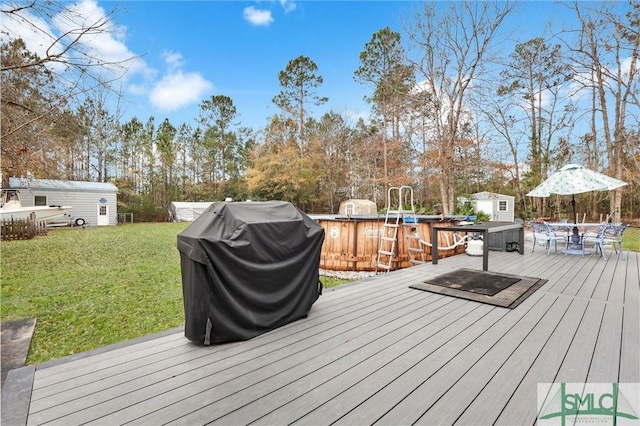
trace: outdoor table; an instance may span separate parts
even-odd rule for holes
[[[519,230],[519,251],[520,255],[524,255],[524,227],[522,224],[510,222],[487,222],[482,223],[463,225],[443,226],[433,225],[431,228],[431,241],[432,247],[431,251],[432,257],[432,264],[438,264],[438,231],[451,231],[481,233],[483,237],[483,271],[488,271],[488,253],[489,249],[488,238],[488,234],[493,233],[502,232],[510,230]]]
[[[585,228],[597,228],[605,224],[601,222],[595,223],[580,223],[558,222],[547,222],[550,228],[555,229],[567,229],[567,249],[562,251],[566,254],[579,255],[586,255],[591,253],[584,250],[582,243],[582,236],[580,233],[579,228],[583,228],[583,233]],[[572,233],[568,232],[572,230]]]

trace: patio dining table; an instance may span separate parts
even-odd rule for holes
[[[597,222],[570,223],[568,222],[547,222],[550,228],[556,230],[567,230],[567,249],[562,251],[566,254],[583,255],[591,254],[583,249],[582,239],[585,231],[590,228],[596,229],[606,223]]]

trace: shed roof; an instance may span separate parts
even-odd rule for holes
[[[49,191],[56,191],[63,190],[67,191],[106,192],[118,192],[118,188],[113,183],[78,181],[57,180],[47,179],[17,178],[9,178],[9,187],[16,189],[33,189]]]
[[[513,196],[483,191],[485,192],[479,192],[471,195],[475,200],[481,199],[502,199],[509,198],[514,199],[515,197]]]

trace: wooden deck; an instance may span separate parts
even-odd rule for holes
[[[640,252],[625,252],[622,257],[612,253],[607,261],[594,255],[581,257],[532,250],[528,240],[525,254],[490,252],[489,271],[545,278],[549,282],[513,310],[411,289],[409,285],[461,267],[482,270],[482,258],[461,255],[371,278],[324,293],[306,318],[247,341],[205,347],[188,342],[181,329],[10,372],[2,397],[2,424],[188,424],[363,424],[535,424],[537,416],[537,383],[640,382],[640,274]]]

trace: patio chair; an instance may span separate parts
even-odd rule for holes
[[[613,245],[617,255],[618,251],[616,248],[616,243],[619,249],[619,254],[623,253],[622,245],[624,233],[627,228],[628,228],[629,224],[620,223],[622,224],[611,225],[614,229],[610,239],[608,237],[605,241],[605,245],[609,243]]]
[[[535,248],[537,242],[543,243],[548,255],[551,251],[551,243],[554,243],[555,250],[557,253],[557,241],[563,241],[566,249],[567,247],[568,239],[566,233],[560,231],[556,231],[552,230],[550,226],[545,223],[541,224],[537,223],[531,223],[533,234],[533,244],[532,253],[534,252]]]
[[[622,245],[624,232],[628,226],[627,224],[610,224],[602,227],[600,234],[593,237],[587,237],[587,242],[594,242],[596,247],[596,253],[599,248],[604,260],[607,260],[603,250],[604,246],[612,246],[615,252],[620,255],[623,254]]]
[[[611,225],[607,224],[603,224],[598,227],[596,232],[590,231],[585,231],[582,237],[582,241],[583,251],[586,245],[591,245],[595,246],[596,254],[599,252],[604,260],[606,260],[606,256],[604,250],[604,245],[611,245],[614,237],[615,232],[615,228]]]

